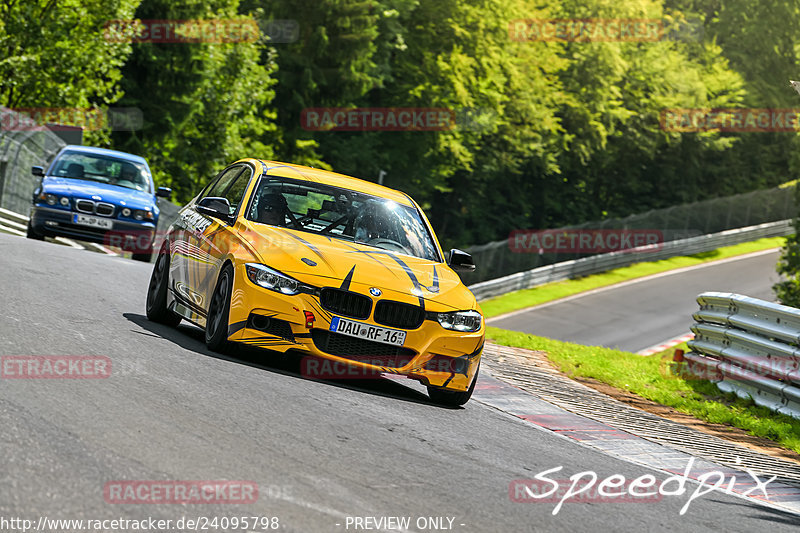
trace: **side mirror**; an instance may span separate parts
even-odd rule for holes
[[[32,166],[31,171],[33,176],[44,176],[44,168],[40,166]]]
[[[476,268],[471,255],[458,249],[451,249],[448,264],[454,271],[461,272],[473,272]]]
[[[196,210],[200,213],[205,215],[223,220],[230,223],[231,222],[230,209],[230,205],[227,199],[222,197],[205,197],[198,201],[196,205]]]
[[[172,194],[172,189],[170,188],[162,187],[158,187],[156,191],[156,196],[161,198],[165,198],[170,201]]]

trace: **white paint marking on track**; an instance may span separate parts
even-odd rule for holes
[[[769,254],[781,249],[779,247],[750,253],[680,268],[650,275],[594,289],[548,302],[507,313],[486,319],[487,324],[491,322],[500,320],[528,312],[534,310],[554,305],[563,303],[583,297],[647,281],[698,269],[751,258]]]
[[[67,238],[61,237],[55,237],[55,241],[61,244],[64,244],[71,247],[79,249],[85,249],[83,246],[72,240]]]

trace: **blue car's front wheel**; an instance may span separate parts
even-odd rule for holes
[[[31,222],[29,219],[27,227],[26,237],[30,239],[42,241],[44,240],[44,236],[36,232],[34,228],[32,227]]]

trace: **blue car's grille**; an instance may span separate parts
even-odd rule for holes
[[[79,211],[85,213],[94,214],[94,202],[90,200],[77,200],[75,205],[78,212]]]
[[[104,202],[94,202],[93,200],[83,199],[78,199],[75,204],[77,211],[89,214],[95,214],[108,217],[113,215],[116,207],[112,204]]]
[[[107,203],[96,203],[95,210],[96,214],[103,216],[112,216],[114,213],[114,205]]]

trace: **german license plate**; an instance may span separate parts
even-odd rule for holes
[[[403,346],[406,335],[405,331],[386,328],[345,319],[338,317],[333,317],[330,326],[330,331],[367,340],[398,346]]]
[[[73,218],[73,223],[81,225],[105,229],[111,229],[113,225],[112,220],[87,215],[79,214],[75,214]]]

